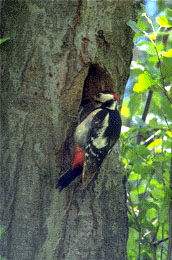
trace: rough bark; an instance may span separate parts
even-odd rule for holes
[[[102,81],[105,87],[108,83],[120,96],[121,100],[129,73],[129,67],[132,55],[132,33],[126,22],[135,16],[135,5],[132,1],[90,1],[86,0],[64,1],[37,1],[30,0],[17,1],[3,1],[1,21],[2,25],[1,37],[10,36],[11,40],[1,45],[2,64],[1,99],[1,195],[0,213],[1,219],[0,226],[5,227],[5,231],[1,238],[1,257],[10,260],[55,260],[80,259],[85,260],[108,259],[119,260],[126,259],[126,245],[128,233],[125,192],[119,159],[119,146],[117,144],[105,160],[97,180],[92,183],[88,189],[84,190],[78,179],[60,194],[55,188],[56,180],[60,173],[67,169],[71,165],[73,149],[72,133],[76,125],[76,119],[81,99],[85,80],[88,75],[90,66],[95,63],[96,69],[101,78],[93,80],[96,86]],[[92,85],[91,79],[89,89]]]

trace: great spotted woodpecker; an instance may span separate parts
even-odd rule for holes
[[[75,154],[72,166],[72,168],[65,173],[58,181],[56,186],[60,191],[71,183],[76,177],[82,173],[82,184],[88,185],[98,171],[104,159],[108,152],[116,142],[119,138],[122,124],[120,115],[117,108],[117,103],[119,99],[117,95],[113,93],[105,92],[99,92],[93,99],[95,110],[88,115],[77,127],[75,131],[74,137],[75,141]]]

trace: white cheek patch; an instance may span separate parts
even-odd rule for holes
[[[112,94],[107,94],[107,93],[101,96],[101,102],[103,103],[109,100],[113,99],[113,98]]]

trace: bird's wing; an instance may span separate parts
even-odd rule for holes
[[[95,176],[98,171],[101,164],[108,151],[109,144],[109,140],[104,135],[109,122],[109,115],[108,110],[104,109],[100,109],[95,115],[92,120],[90,129],[87,138],[88,138],[87,143],[85,158],[82,175],[82,182],[84,186],[87,186]]]

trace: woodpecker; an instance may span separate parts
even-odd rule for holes
[[[78,176],[82,173],[82,184],[87,186],[91,181],[95,175],[98,171],[104,159],[109,151],[119,138],[121,130],[122,123],[117,104],[119,100],[118,96],[114,93],[106,92],[100,92],[95,96],[93,97],[93,101],[95,109],[77,126],[74,134],[75,144],[75,153],[73,163],[71,169],[66,172],[57,182],[56,186],[60,191],[67,186]]]

